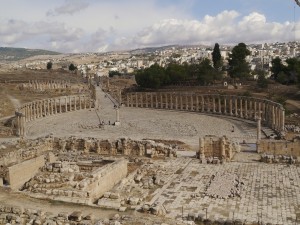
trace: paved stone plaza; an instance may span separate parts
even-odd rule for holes
[[[284,165],[275,165],[252,162],[234,162],[223,165],[211,165],[199,164],[199,160],[188,158],[179,158],[163,163],[166,174],[161,174],[161,179],[166,181],[164,186],[156,191],[150,203],[156,202],[164,205],[167,211],[167,217],[180,218],[192,213],[201,214],[203,218],[207,217],[212,220],[229,219],[239,219],[243,221],[252,222],[264,221],[264,223],[281,224],[296,224],[296,217],[300,215],[300,192],[299,183],[300,168],[296,166]],[[232,198],[223,199],[217,198],[213,198],[206,196],[206,191],[211,177],[217,173],[222,174],[235,174],[244,184],[240,193],[240,197],[236,196]],[[218,187],[226,189],[225,184],[219,184]],[[156,163],[162,165],[161,161]]]

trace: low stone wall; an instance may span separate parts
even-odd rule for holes
[[[300,157],[300,139],[298,138],[296,138],[291,141],[283,140],[262,140],[257,143],[257,152],[261,154],[265,153],[266,154],[275,155],[273,156],[280,155],[291,156],[296,157],[294,158]]]
[[[138,92],[134,93],[129,93],[123,96],[122,103],[129,107],[152,108],[161,109],[190,111],[213,114],[226,115],[254,121],[261,117],[261,123],[280,133],[285,132],[285,110],[281,104],[270,101],[270,100],[238,96],[199,94],[195,93],[173,92],[172,93],[166,92]]]
[[[45,163],[45,161],[44,156],[40,156],[33,159],[25,161],[21,163],[8,167],[8,181],[11,189],[13,190],[17,190],[22,187],[23,184],[30,179],[38,172],[39,168],[43,167]]]
[[[142,141],[132,140],[128,138],[122,138],[115,140],[107,140],[92,138],[81,138],[71,137],[67,139],[56,138],[54,139],[53,148],[59,150],[60,152],[69,151],[75,151],[87,153],[96,153],[102,155],[106,155],[115,156],[119,155],[130,156],[139,156],[162,157],[176,157],[177,146],[173,146],[155,142],[156,141],[146,140]]]
[[[108,191],[124,178],[127,176],[127,161],[125,160],[118,160],[104,167],[100,167],[100,168],[93,172],[91,178],[88,178],[82,181],[82,183],[87,183],[86,190],[89,192],[92,203],[93,202],[100,197],[102,197],[104,193]]]

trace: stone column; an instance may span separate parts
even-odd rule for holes
[[[163,109],[163,93],[160,92],[160,109]]]
[[[183,97],[181,93],[180,94],[180,110],[183,110]]]
[[[285,130],[285,109],[283,108],[281,108],[281,131],[284,132]]]
[[[135,93],[135,107],[138,107],[138,95],[139,94]]]
[[[147,108],[149,108],[148,99],[148,93],[146,91],[145,95],[146,107]]]
[[[165,109],[168,109],[168,94],[166,93],[164,94],[165,98]]]
[[[233,105],[232,96],[230,96],[229,103],[229,105],[230,115],[233,116]]]
[[[194,109],[194,105],[193,96],[191,93],[190,97],[191,111],[196,111]]]
[[[157,109],[158,107],[158,93],[155,93],[155,103]]]
[[[129,94],[127,92],[126,97],[126,106],[129,107],[130,107]]]
[[[275,107],[276,106],[272,105],[272,129],[276,129],[276,124],[275,111]]]
[[[235,116],[238,117],[238,101],[236,96],[235,99]]]
[[[196,111],[199,112],[199,95],[196,95]]]
[[[216,113],[216,105],[215,102],[216,104],[215,100],[215,96],[212,96],[213,109],[213,113]]]
[[[150,98],[151,108],[153,108],[154,107],[153,102],[153,93],[151,92],[150,94]]]
[[[228,100],[226,95],[225,97],[224,95],[224,115],[228,114],[227,113],[227,100]]]
[[[178,97],[176,93],[175,98],[175,108],[177,111],[179,107],[178,106]]]
[[[57,114],[57,101],[56,100],[58,99],[54,98],[53,100],[54,102],[54,106],[55,114]]]
[[[72,100],[70,95],[69,98],[69,111],[72,111]]]
[[[79,96],[79,110],[83,109],[82,108],[81,106],[82,98],[83,97]]]
[[[249,100],[245,99],[245,114],[244,116],[247,120],[248,118],[248,101]]]
[[[240,118],[243,118],[243,99],[241,96],[240,101]]]
[[[174,107],[173,99],[173,95],[171,92],[170,94],[170,109],[172,109],[173,111]]]
[[[221,100],[221,98],[222,97],[218,96],[218,113],[221,114],[222,114]]]
[[[257,141],[258,143],[261,139],[261,120],[260,115],[257,120]]]
[[[210,110],[210,101],[209,96],[206,96],[206,99],[205,97],[206,101],[207,105],[206,103],[207,106],[207,111],[209,114]]]
[[[67,97],[65,97],[65,112],[68,112],[68,108]]]
[[[148,93],[146,91],[145,95],[146,107],[147,108],[149,108],[148,99]]]
[[[204,142],[204,138],[199,138],[199,157],[201,163],[202,161],[202,164],[205,160],[205,155]]]
[[[62,109],[61,98],[59,98],[59,113],[62,113]]]
[[[201,106],[202,104],[201,108],[201,112],[204,113],[205,108],[204,110],[205,107],[205,104],[204,97],[205,96],[201,95]]]
[[[186,105],[185,106],[185,110],[188,111],[189,109],[188,95],[186,93],[185,97]]]

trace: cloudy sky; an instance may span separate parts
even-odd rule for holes
[[[0,47],[13,47],[38,48],[64,52],[98,52],[139,48],[144,47],[177,44],[213,44],[217,42],[221,44],[235,44],[240,42],[253,43],[300,40],[300,7],[296,6],[293,0],[50,0],[0,0],[1,5],[0,16]]]

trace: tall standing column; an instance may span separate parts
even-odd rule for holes
[[[163,109],[163,93],[160,92],[160,109]]]
[[[196,95],[196,111],[199,112],[199,95]]]
[[[126,97],[126,106],[129,107],[130,107],[129,94],[127,92]]]
[[[206,98],[207,111],[209,114],[210,110],[210,100],[209,96],[206,96],[205,100]]]
[[[247,120],[248,118],[248,101],[249,100],[245,99],[245,115],[244,115]]]
[[[69,111],[72,111],[72,100],[70,95],[69,98]]]
[[[235,100],[235,116],[238,117],[238,101],[236,96],[234,100]]]
[[[188,111],[189,109],[189,105],[188,96],[186,93],[185,97],[185,101],[186,105],[185,106],[185,110]]]
[[[183,97],[181,93],[180,96],[180,110],[183,110]]]
[[[138,95],[139,94],[135,93],[135,107],[138,107]]]
[[[229,104],[230,115],[233,116],[233,101],[231,96],[230,95]]]
[[[61,98],[59,98],[59,113],[62,113],[62,109]]]
[[[222,114],[221,100],[221,98],[222,97],[218,96],[218,113],[221,114]]]
[[[227,112],[227,99],[228,101],[227,96],[225,96],[224,99],[224,113],[226,116]]]
[[[191,93],[190,97],[191,111],[194,111],[194,101],[193,96]]]
[[[149,108],[148,99],[148,93],[146,91],[145,95],[146,107],[147,108]]]
[[[150,100],[151,108],[153,108],[154,107],[153,102],[153,93],[151,91],[150,96]]]
[[[158,107],[158,93],[155,93],[155,103],[157,109]]]
[[[275,114],[275,107],[276,106],[272,105],[272,129],[276,129],[276,125]]]
[[[240,118],[243,118],[243,98],[240,98]]]
[[[201,112],[204,113],[205,104],[204,100],[204,96],[202,94],[201,97]]]
[[[213,108],[213,113],[216,113],[216,105],[215,102],[216,104],[215,100],[215,96],[212,96]]]
[[[178,106],[178,97],[176,93],[175,98],[175,108],[177,111],[179,107]]]
[[[282,117],[281,122],[281,131],[284,132],[285,130],[285,109],[283,108],[281,108],[281,119]]]
[[[170,94],[170,109],[172,109],[173,111],[174,107],[173,99],[173,95],[171,92]]]
[[[55,112],[53,113],[57,114],[57,99],[55,98],[53,99],[54,103],[54,108]]]
[[[165,109],[168,109],[168,94],[166,92],[164,96],[165,96]]]
[[[257,141],[258,143],[261,139],[261,119],[262,118],[258,117],[257,122]]]

